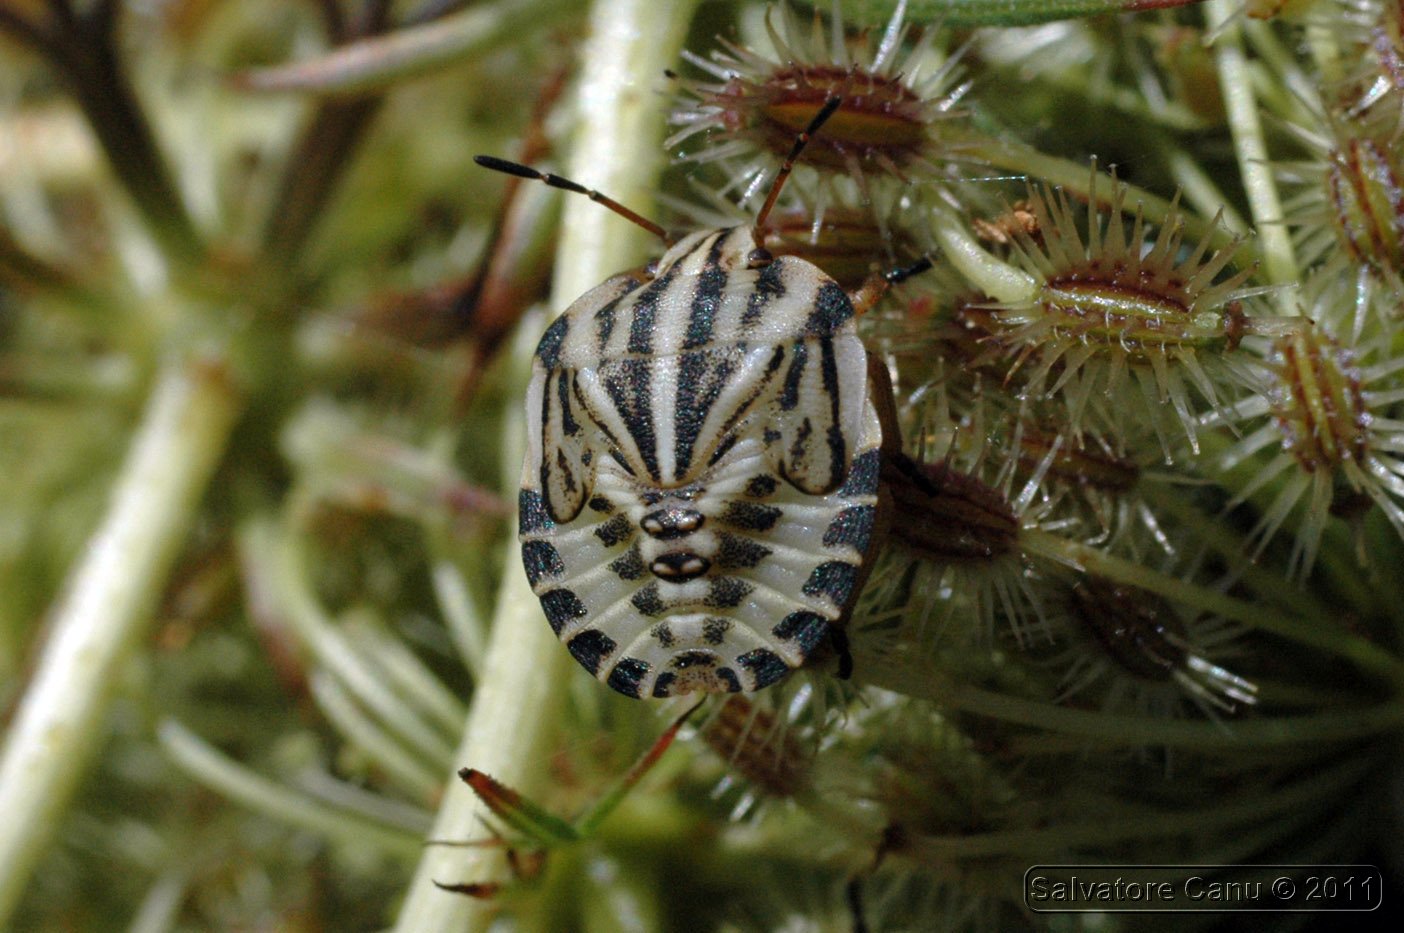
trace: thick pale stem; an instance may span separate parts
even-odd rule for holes
[[[657,91],[658,76],[674,61],[691,18],[692,2],[656,3],[651,0],[597,0],[590,16],[591,37],[582,49],[578,107],[580,118],[568,175],[637,208],[647,209],[647,195],[659,170],[662,98]],[[555,731],[568,674],[567,655],[552,635],[521,570],[516,541],[507,544],[506,573],[499,596],[482,670],[456,762],[476,768],[531,797],[543,782],[543,750]],[[400,913],[396,930],[418,933],[485,927],[495,905],[440,890],[432,884],[504,880],[506,869],[500,853],[488,849],[427,847]],[[638,260],[647,235],[582,197],[568,201],[558,255],[552,302],[558,311],[610,275]],[[452,777],[431,834],[434,839],[461,840],[483,837],[485,810],[468,788]],[[523,415],[508,417],[504,447],[514,483],[525,431]]]
[[[193,517],[196,504],[223,449],[239,404],[222,365],[182,359],[168,364],[156,383],[141,427],[117,481],[109,512],[90,540],[52,616],[46,647],[18,710],[0,762],[0,813],[6,814],[0,830],[0,927],[12,910],[59,822],[90,753],[101,747],[100,731],[111,684],[130,648],[139,639]]]
[[[1031,301],[1037,292],[1038,286],[1033,277],[1014,266],[999,260],[984,249],[969,232],[965,223],[945,209],[938,209],[934,214],[933,233],[941,247],[945,258],[975,286],[998,301],[1013,304]]]

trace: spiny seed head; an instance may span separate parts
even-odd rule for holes
[[[1095,576],[1083,576],[1068,589],[1063,622],[1071,627],[1058,638],[1075,646],[1063,656],[1070,664],[1062,682],[1064,699],[1102,683],[1107,707],[1129,704],[1156,715],[1174,715],[1188,698],[1208,715],[1234,712],[1239,706],[1256,704],[1257,686],[1214,663],[1208,656],[1222,653],[1237,636],[1237,630],[1207,620],[1184,616],[1166,599],[1148,591]]]
[[[1394,147],[1374,138],[1354,136],[1345,138],[1329,153],[1325,182],[1332,226],[1342,247],[1358,263],[1364,264],[1377,274],[1397,277],[1404,268],[1404,176]]]
[[[1132,676],[1151,681],[1169,681],[1183,665],[1188,654],[1185,625],[1167,604],[1157,596],[1096,578],[1086,578],[1073,587],[1069,596],[1074,615],[1111,660]]]
[[[1330,113],[1316,114],[1314,125],[1288,125],[1292,132],[1310,153],[1310,158],[1278,163],[1277,175],[1290,194],[1284,201],[1284,215],[1293,231],[1294,250],[1305,265],[1316,267],[1309,291],[1319,321],[1358,340],[1370,324],[1392,327],[1404,288],[1404,166],[1390,137],[1356,120]]]
[[[1335,469],[1348,460],[1360,461],[1368,457],[1370,416],[1363,395],[1360,372],[1353,353],[1314,327],[1301,327],[1276,341],[1273,358],[1277,381],[1272,397],[1274,418],[1283,437],[1282,445],[1307,472]]]
[[[1389,416],[1404,396],[1399,379],[1404,360],[1393,358],[1382,338],[1351,346],[1333,337],[1323,326],[1304,320],[1273,343],[1260,392],[1234,407],[1233,416],[1244,427],[1260,422],[1224,454],[1219,467],[1228,471],[1276,448],[1278,453],[1261,466],[1257,475],[1241,487],[1229,507],[1244,504],[1261,489],[1276,484],[1276,492],[1253,530],[1259,554],[1285,523],[1296,514],[1297,530],[1288,571],[1302,576],[1311,570],[1324,529],[1332,516],[1360,517],[1364,500],[1374,503],[1402,537],[1404,528],[1404,421]]]
[[[1134,489],[1140,478],[1141,469],[1135,461],[1117,454],[1106,439],[1096,435],[1085,435],[1082,444],[1067,443],[1058,430],[1026,422],[1019,432],[1019,457],[1023,468],[1028,472],[1044,464],[1049,481],[1067,486],[1098,490],[1113,495],[1124,494]]]
[[[792,796],[807,784],[809,759],[789,732],[786,723],[769,710],[740,695],[732,695],[700,729],[700,736],[728,765],[757,787],[774,796]]]
[[[1016,550],[1020,524],[1014,509],[1002,493],[970,474],[962,472],[944,463],[918,463],[911,461],[906,469],[890,471],[888,486],[894,501],[896,518],[891,533],[905,545],[930,560],[940,563],[992,563]]]
[[[887,254],[881,246],[890,239],[887,233],[875,220],[871,211],[841,206],[830,206],[819,215],[806,208],[789,208],[771,213],[764,232],[762,245],[774,256],[792,255],[814,264],[850,292],[862,285],[871,275],[875,264],[884,260]],[[899,255],[911,255],[916,251],[893,241],[890,246]]]
[[[902,50],[907,34],[900,5],[875,47],[867,31],[852,40],[844,36],[837,12],[828,35],[816,13],[809,30],[788,7],[771,8],[765,20],[774,58],[719,38],[722,48],[707,59],[685,52],[686,59],[716,80],[680,82],[685,104],[672,114],[672,123],[680,128],[665,144],[669,149],[702,132],[709,144],[688,158],[704,162],[740,156],[750,160],[740,175],[751,179],[787,155],[799,133],[831,97],[843,101],[805,150],[804,164],[824,170],[848,173],[867,191],[867,172],[876,169],[899,178],[937,173],[944,159],[934,125],[957,114],[954,108],[967,87],[949,88],[956,64],[951,58],[933,68],[933,33],[924,34],[904,57]]]
[[[1208,232],[1192,250],[1182,251],[1182,216],[1175,208],[1153,234],[1139,205],[1129,226],[1124,218],[1126,187],[1115,183],[1105,221],[1098,215],[1095,171],[1087,211],[1087,238],[1079,232],[1074,209],[1064,191],[1032,191],[1030,202],[1043,242],[1016,229],[1016,258],[1039,282],[1028,301],[997,306],[990,340],[1012,360],[1009,376],[1026,365],[1025,393],[1034,397],[1061,397],[1067,406],[1069,431],[1079,435],[1089,400],[1095,395],[1118,399],[1111,411],[1122,420],[1148,420],[1156,426],[1168,459],[1171,449],[1162,427],[1168,402],[1193,445],[1195,419],[1186,383],[1192,384],[1211,405],[1217,406],[1219,389],[1231,382],[1235,371],[1219,362],[1236,348],[1249,327],[1242,286],[1254,272],[1251,266],[1221,277],[1238,253],[1239,241],[1212,251]],[[1140,390],[1122,390],[1128,374]]]
[[[1397,0],[1340,0],[1340,14],[1325,21],[1335,27],[1345,54],[1344,61],[1363,63],[1338,87],[1327,86],[1324,90],[1333,94],[1332,108],[1354,119],[1364,120],[1386,136],[1396,137],[1404,127],[1404,5]]]

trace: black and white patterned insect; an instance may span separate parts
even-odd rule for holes
[[[548,328],[537,349],[527,396],[528,440],[520,494],[520,540],[525,571],[553,630],[589,673],[630,697],[759,690],[787,676],[830,638],[842,644],[842,626],[861,585],[878,520],[880,462],[884,433],[865,350],[855,328],[855,311],[874,302],[887,285],[925,267],[925,263],[875,279],[851,295],[807,260],[773,256],[758,246],[766,217],[803,145],[840,103],[835,97],[816,116],[782,167],[754,226],[696,232],[676,242],[649,269],[618,274],[580,297]],[[660,235],[663,229],[575,182],[489,157],[478,157],[479,164],[588,195]]]

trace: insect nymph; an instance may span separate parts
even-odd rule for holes
[[[877,522],[880,451],[884,435],[870,382],[867,355],[855,329],[855,307],[873,303],[887,283],[879,278],[851,296],[817,267],[796,257],[774,257],[758,246],[766,217],[802,145],[839,103],[833,98],[798,139],[754,225],[693,233],[673,244],[648,271],[617,274],[576,300],[547,330],[536,351],[528,394],[528,441],[520,494],[520,541],[526,573],[554,631],[578,661],[599,680],[631,697],[760,690],[788,675],[840,628],[861,585]],[[663,235],[662,229],[575,183],[501,160],[479,157],[480,164],[587,194]],[[887,276],[893,282],[916,268]]]

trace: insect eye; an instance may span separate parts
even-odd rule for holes
[[[757,247],[750,252],[747,257],[747,267],[751,269],[760,268],[770,264],[774,261],[774,257],[769,251],[762,247]]]

